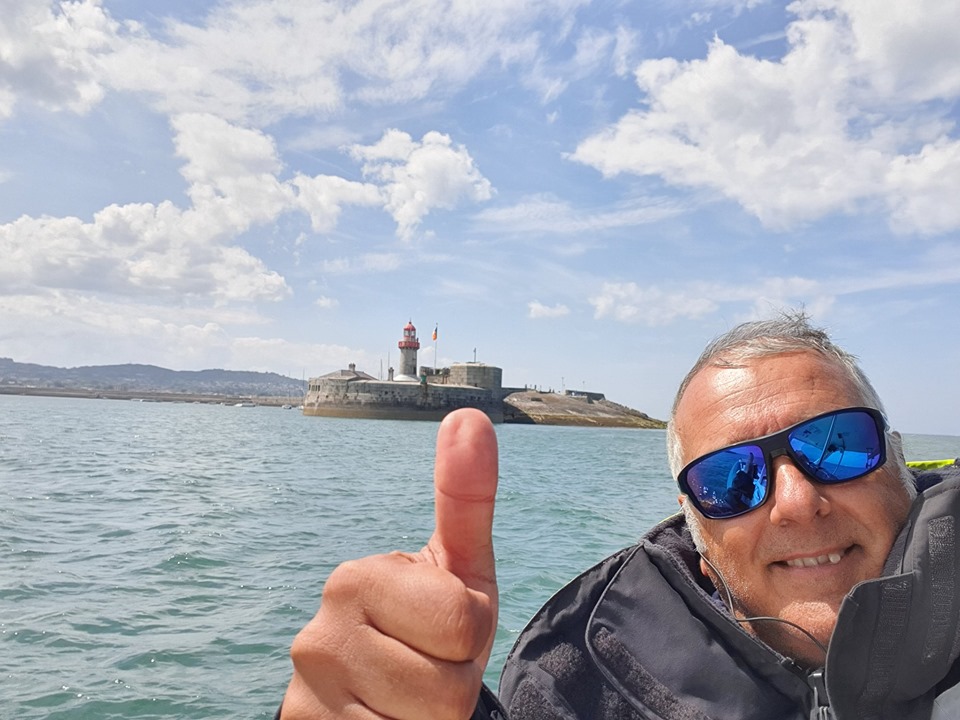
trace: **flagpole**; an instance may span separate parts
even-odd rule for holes
[[[435,352],[434,355],[435,369],[435,373],[439,373],[439,369],[438,346],[438,324],[435,324],[435,329],[433,333],[434,348]]]

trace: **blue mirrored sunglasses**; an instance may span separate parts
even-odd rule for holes
[[[843,483],[863,476],[883,465],[886,459],[885,431],[888,426],[881,412],[872,408],[854,407],[824,413],[772,434],[719,449],[695,459],[681,470],[677,479],[680,489],[704,516],[715,519],[724,519],[739,516],[762,505],[770,495],[772,461],[776,456],[787,455],[804,474],[818,482],[828,484]]]

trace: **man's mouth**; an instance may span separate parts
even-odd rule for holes
[[[816,556],[797,558],[785,561],[785,564],[790,567],[802,568],[805,567],[815,567],[828,564],[835,565],[839,563],[842,558],[842,554],[838,552],[832,552],[832,553]]]

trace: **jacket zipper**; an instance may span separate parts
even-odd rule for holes
[[[813,691],[813,703],[810,716],[810,720],[833,720],[834,716],[830,708],[822,669],[809,673],[807,680]]]

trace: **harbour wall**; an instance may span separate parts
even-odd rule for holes
[[[503,422],[502,392],[480,387],[432,382],[417,383],[391,382],[333,378],[313,379],[303,403],[303,414],[310,416],[437,420],[456,409],[470,407],[479,409],[488,415],[494,423]]]

